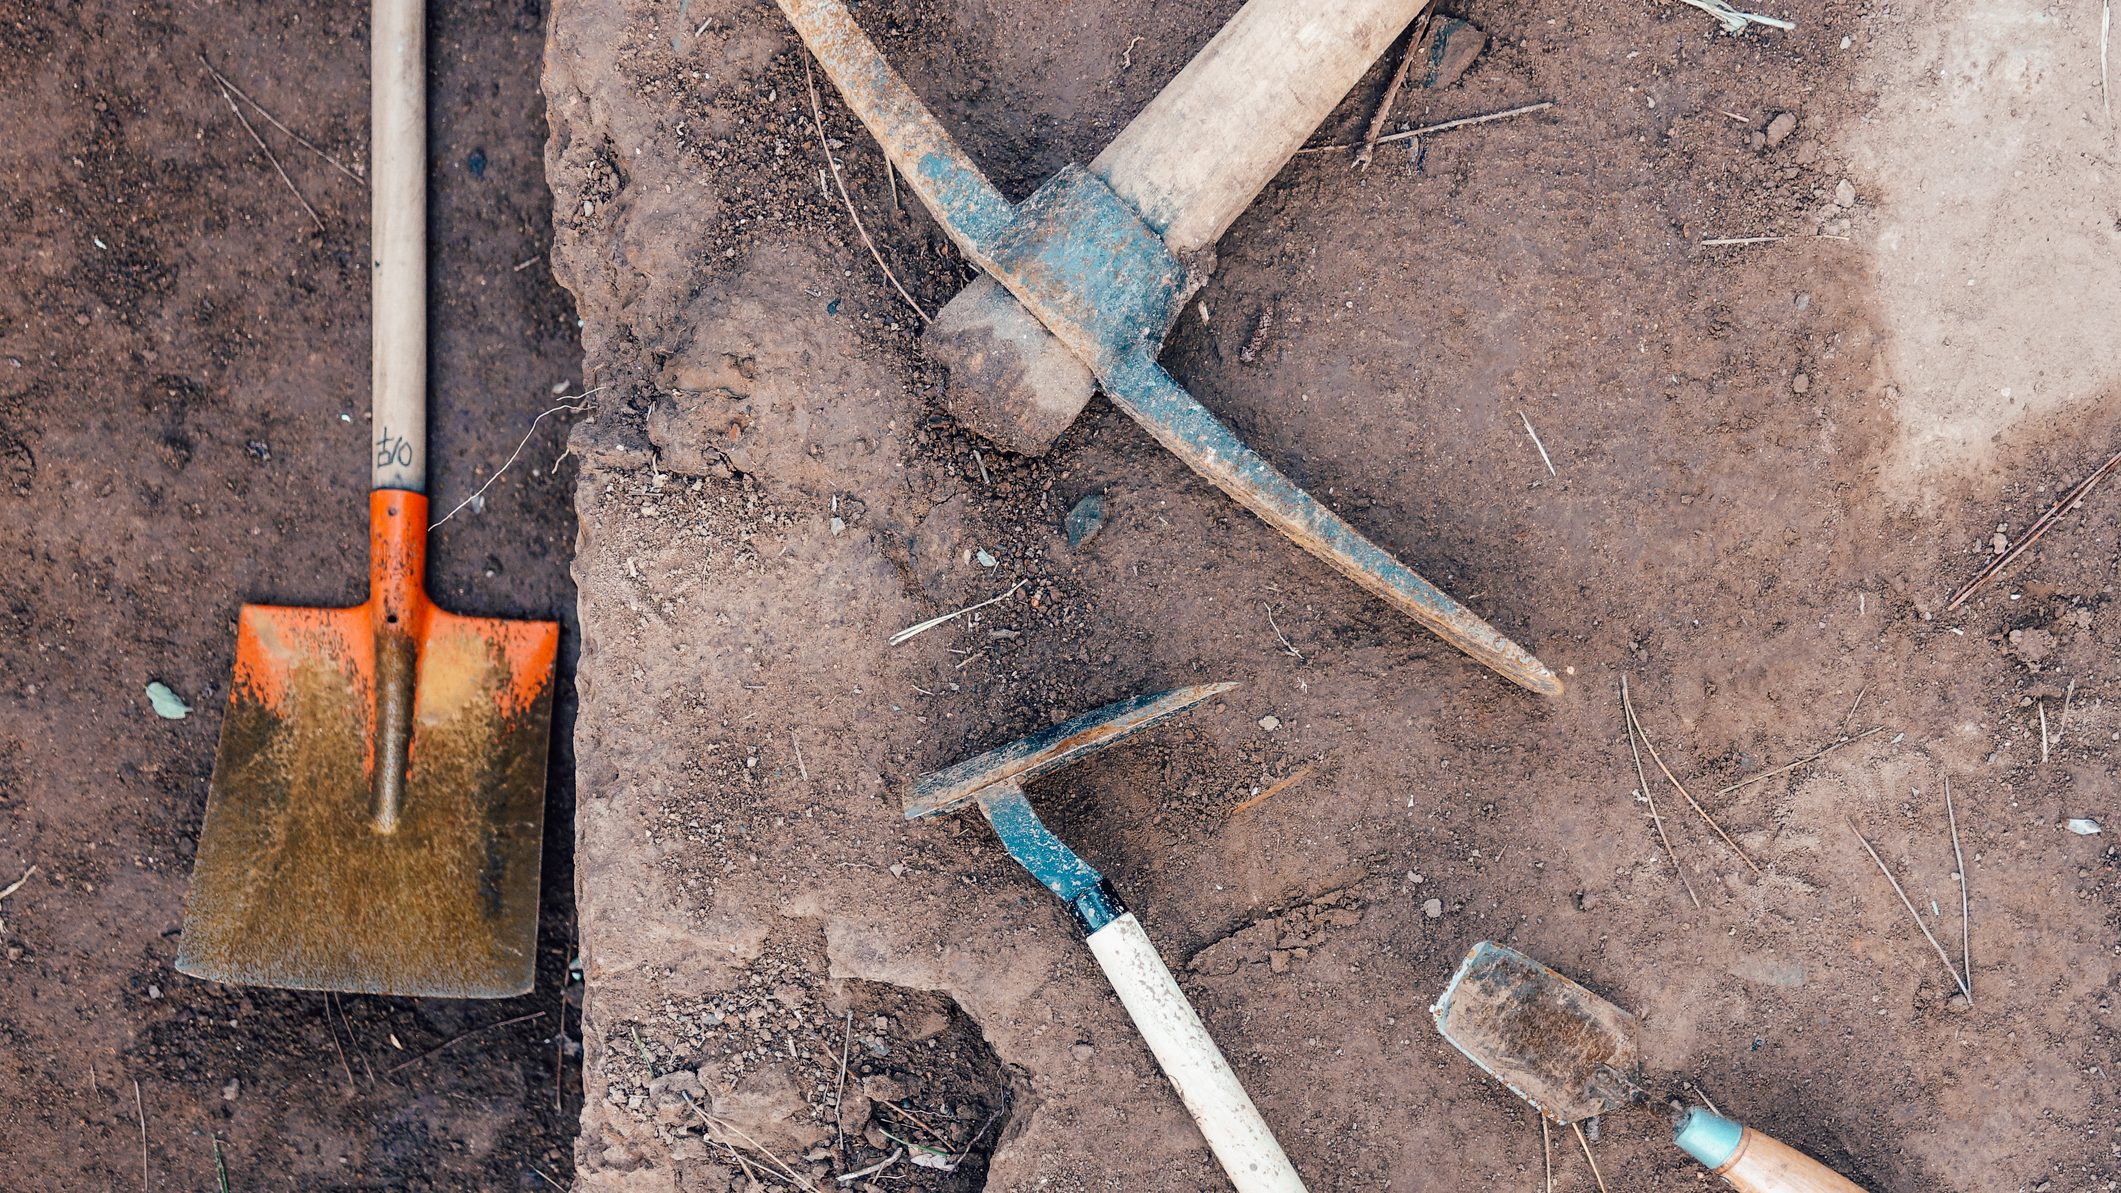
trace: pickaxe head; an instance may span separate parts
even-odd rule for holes
[[[1115,702],[1061,724],[922,777],[904,799],[904,815],[908,821],[953,810],[989,790],[1003,786],[1018,787],[1036,777],[1111,746],[1127,736],[1235,687],[1234,683],[1213,683],[1185,687]]]

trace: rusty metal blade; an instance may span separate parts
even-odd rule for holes
[[[1475,945],[1431,1011],[1444,1037],[1486,1071],[1557,1124],[1569,1124],[1629,1103],[1638,1088],[1637,1019],[1630,1013],[1529,957],[1489,941]]]
[[[904,817],[913,820],[947,811],[1003,781],[1020,784],[1110,746],[1128,736],[1238,685],[1225,682],[1189,686],[1122,700],[920,778],[904,800]]]
[[[373,554],[371,602],[347,610],[246,605],[239,620],[235,680],[222,730],[178,956],[179,970],[229,983],[404,995],[503,997],[527,992],[533,983],[545,782],[558,636],[555,622],[458,617],[431,606],[419,588],[426,504],[417,495],[379,492]],[[412,664],[392,684],[394,659]]]

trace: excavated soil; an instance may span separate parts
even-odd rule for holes
[[[1044,458],[1001,455],[953,425],[909,307],[890,288],[827,182],[797,38],[767,4],[563,0],[546,57],[558,274],[578,300],[597,415],[575,431],[582,630],[578,876],[587,985],[583,1188],[692,1193],[775,1185],[951,1189],[958,1155],[998,1189],[1204,1190],[1223,1180],[1066,918],[970,814],[905,825],[898,804],[916,776],[1113,699],[1190,682],[1236,680],[1230,695],[1031,789],[1046,818],[1124,891],[1313,1189],[1539,1189],[1542,1139],[1534,1115],[1437,1037],[1427,1007],[1475,940],[1524,949],[1638,1014],[1651,1095],[1713,1102],[1879,1190],[2112,1189],[2121,1178],[2115,672],[2121,497],[2101,493],[2061,519],[2023,565],[1956,610],[1953,589],[2115,446],[2112,318],[2069,252],[2028,273],[1999,238],[2109,235],[2114,139],[2097,136],[2096,34],[2081,16],[1938,26],[1935,13],[1811,0],[1776,7],[1798,29],[1725,37],[1696,9],[1652,2],[1590,10],[1546,0],[1456,5],[1491,41],[1461,81],[1399,98],[1395,127],[1553,100],[1547,111],[1388,145],[1361,174],[1340,151],[1297,157],[1221,241],[1219,270],[1182,316],[1162,360],[1199,398],[1308,489],[1565,674],[1567,694],[1547,701],[1507,687],[1300,553],[1193,475],[1100,399]],[[1108,140],[1234,9],[1103,0],[1004,5],[869,0],[856,13],[910,83],[1012,198]],[[821,78],[831,153],[881,257],[931,312],[972,275]],[[1922,114],[1980,109],[2050,111],[2062,141],[2015,190],[2016,222],[1950,196],[1966,151]],[[1591,1145],[1614,1188],[1698,1189],[1657,1105],[1605,1115]],[[1968,386],[1944,394],[1918,333],[2043,378],[2042,401],[1988,410]],[[1956,964],[1962,945],[1947,779],[1968,875],[1971,1006],[1858,840],[1870,841]],[[1925,294],[1923,253],[1987,244],[1978,305]],[[1324,125],[1319,143],[1359,136],[1385,85],[1388,57]],[[968,1033],[939,1048],[876,1000],[928,999]],[[1641,782],[1620,713],[1624,680],[1650,741],[1704,815],[1644,756]],[[1554,1188],[1593,1187],[1572,1133],[1558,1133]],[[1071,547],[1063,517],[1095,495],[1109,521]],[[1002,599],[894,648],[894,631],[999,595]],[[2078,323],[2013,337],[2028,311],[2061,304]]]

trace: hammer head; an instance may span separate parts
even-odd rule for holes
[[[1002,783],[1018,785],[1110,746],[1125,737],[1236,686],[1233,682],[1196,685],[1120,701],[918,779],[904,801],[904,816],[909,820],[946,812],[976,798],[982,791]]]

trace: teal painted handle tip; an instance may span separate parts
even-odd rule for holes
[[[1744,1129],[1740,1124],[1704,1109],[1690,1109],[1675,1131],[1675,1144],[1705,1166],[1713,1170],[1721,1169],[1732,1160],[1740,1145]]]

